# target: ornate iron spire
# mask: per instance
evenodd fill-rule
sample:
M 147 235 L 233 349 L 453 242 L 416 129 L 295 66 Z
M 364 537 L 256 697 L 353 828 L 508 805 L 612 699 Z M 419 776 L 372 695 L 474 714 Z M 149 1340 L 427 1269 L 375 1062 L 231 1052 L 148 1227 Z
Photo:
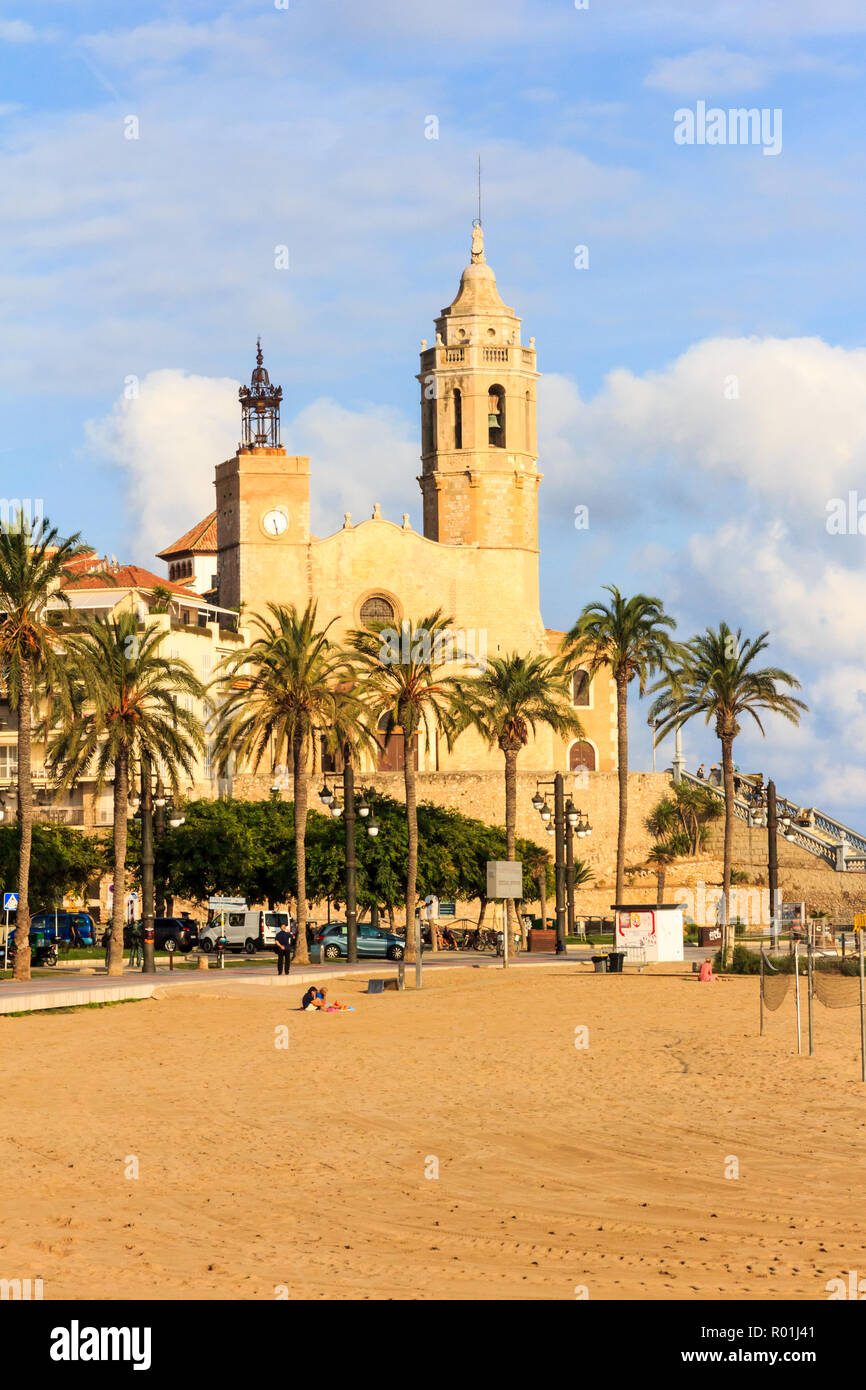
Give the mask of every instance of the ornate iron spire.
M 280 405 L 282 397 L 282 388 L 271 384 L 268 373 L 263 364 L 263 357 L 260 336 L 257 340 L 256 364 L 251 376 L 251 384 L 240 388 L 239 399 L 242 406 L 242 449 L 280 448 Z

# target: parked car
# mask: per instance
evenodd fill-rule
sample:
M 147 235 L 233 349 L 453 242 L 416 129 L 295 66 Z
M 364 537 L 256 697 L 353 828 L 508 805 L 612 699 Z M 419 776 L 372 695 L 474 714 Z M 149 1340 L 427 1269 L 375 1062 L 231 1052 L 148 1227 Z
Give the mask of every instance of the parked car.
M 249 956 L 260 950 L 276 950 L 275 941 L 276 933 L 282 929 L 289 930 L 294 937 L 294 924 L 287 913 L 262 910 L 219 911 L 214 919 L 200 934 L 200 945 L 202 950 L 208 953 L 214 951 L 220 934 L 225 936 L 227 949 L 236 952 L 246 951 Z M 294 955 L 294 940 L 291 954 Z
M 185 955 L 199 943 L 199 925 L 190 917 L 155 917 L 154 922 L 154 946 L 156 951 L 179 951 Z M 128 948 L 131 944 L 131 924 L 125 924 L 124 929 L 124 946 Z M 141 930 L 141 923 L 136 924 Z
M 362 923 L 357 930 L 357 943 L 358 957 L 373 957 L 402 960 L 405 952 L 405 942 L 403 938 L 387 930 Z M 346 923 L 332 923 L 320 928 L 316 936 L 312 953 L 318 961 L 346 958 L 348 954 Z
M 32 915 L 30 926 L 31 950 L 37 944 L 53 942 L 60 945 L 90 947 L 96 945 L 96 928 L 92 917 L 87 912 L 55 911 L 40 911 Z M 10 946 L 14 944 L 15 928 L 9 932 Z

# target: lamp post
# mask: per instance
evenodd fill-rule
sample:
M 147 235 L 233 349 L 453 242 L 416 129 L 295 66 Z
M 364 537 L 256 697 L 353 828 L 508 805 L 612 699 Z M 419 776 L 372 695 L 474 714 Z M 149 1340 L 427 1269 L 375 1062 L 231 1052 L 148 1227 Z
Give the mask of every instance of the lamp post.
M 159 838 L 165 831 L 165 815 L 167 803 L 170 811 L 170 824 L 174 829 L 184 823 L 186 817 L 175 807 L 173 797 L 166 799 L 160 774 L 157 770 L 155 792 L 153 784 L 153 770 L 150 756 L 142 752 L 139 804 L 134 816 L 141 821 L 141 853 L 140 857 L 142 896 L 142 974 L 155 973 L 155 916 L 164 914 L 155 910 L 154 860 L 154 830 Z M 164 910 L 164 900 L 160 890 L 160 905 Z
M 770 780 L 767 785 L 768 872 L 772 947 L 774 951 L 778 948 L 778 854 L 777 838 L 778 832 L 778 823 L 776 789 L 774 781 Z
M 592 828 L 587 818 L 581 810 L 576 808 L 570 797 L 565 806 L 566 889 L 567 895 L 567 924 L 569 937 L 575 935 L 575 918 L 574 895 L 575 889 L 573 840 L 575 835 L 579 838 L 583 838 L 591 834 Z
M 148 974 L 155 973 L 155 934 L 154 879 L 153 814 L 152 778 L 151 764 L 148 755 L 141 753 L 141 789 L 139 810 L 141 819 L 141 862 L 143 946 L 142 963 L 142 972 Z
M 356 808 L 354 782 L 354 770 L 347 756 L 344 761 L 343 778 L 343 808 L 339 803 L 335 793 L 328 784 L 328 777 L 336 774 L 323 773 L 323 786 L 319 794 L 320 799 L 334 819 L 344 813 L 346 873 L 345 886 L 345 896 L 347 931 L 347 959 L 350 964 L 357 963 L 357 871 L 356 848 L 356 812 L 365 822 L 368 835 L 373 839 L 379 834 L 379 825 L 363 792 Z
M 563 773 L 557 772 L 553 779 L 538 780 L 532 803 L 539 813 L 547 829 L 550 828 L 551 812 L 546 799 L 539 790 L 543 786 L 554 786 L 553 831 L 555 838 L 556 926 L 556 955 L 564 954 L 566 950 L 567 909 L 566 896 L 566 822 Z

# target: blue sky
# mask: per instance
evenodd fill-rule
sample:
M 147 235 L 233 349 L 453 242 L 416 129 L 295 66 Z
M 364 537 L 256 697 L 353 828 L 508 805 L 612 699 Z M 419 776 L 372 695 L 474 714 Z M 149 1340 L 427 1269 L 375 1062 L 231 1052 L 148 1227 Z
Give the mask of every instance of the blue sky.
M 682 636 L 719 619 L 773 635 L 771 658 L 801 676 L 812 711 L 799 734 L 771 724 L 766 743 L 744 734 L 740 762 L 773 773 L 788 794 L 866 825 L 863 535 L 827 535 L 826 503 L 855 489 L 866 498 L 866 283 L 863 276 L 865 11 L 859 0 L 812 2 L 592 0 L 584 11 L 565 0 L 334 3 L 114 4 L 47 0 L 35 7 L 5 5 L 0 20 L 0 163 L 3 319 L 0 371 L 5 440 L 0 456 L 4 494 L 40 497 L 61 529 L 80 529 L 99 550 L 143 563 L 211 506 L 212 464 L 237 442 L 236 383 L 248 374 L 257 332 L 285 395 L 284 442 L 312 456 L 319 533 L 337 528 L 344 510 L 418 514 L 416 355 L 468 258 L 476 154 L 483 158 L 485 243 L 502 294 L 537 341 L 541 371 L 542 567 L 545 621 L 565 627 L 607 581 L 659 594 L 679 619 Z M 782 150 L 674 144 L 674 111 L 697 104 L 781 110 Z M 687 733 L 689 763 L 717 756 L 710 734 Z M 636 765 L 648 765 L 648 742 L 639 715 L 632 719 Z M 589 531 L 571 525 L 576 505 L 590 507 Z M 589 269 L 574 268 L 574 246 L 589 246 Z M 274 269 L 277 246 L 288 247 L 289 269 Z M 424 138 L 429 116 L 438 118 L 438 140 Z M 133 115 L 139 138 L 124 138 Z

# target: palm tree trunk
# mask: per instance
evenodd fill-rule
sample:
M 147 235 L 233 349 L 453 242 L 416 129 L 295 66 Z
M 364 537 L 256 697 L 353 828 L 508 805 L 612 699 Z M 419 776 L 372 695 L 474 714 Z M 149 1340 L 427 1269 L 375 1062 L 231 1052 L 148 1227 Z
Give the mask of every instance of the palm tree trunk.
M 482 929 L 486 918 L 489 902 L 487 898 L 482 896 L 480 900 L 480 908 L 477 926 L 479 931 Z
M 15 934 L 16 952 L 14 970 L 14 979 L 26 981 L 31 978 L 29 883 L 33 823 L 31 755 L 32 749 L 32 666 L 29 659 L 23 658 L 21 662 L 17 723 L 18 737 L 18 771 L 17 802 L 20 839 L 18 865 L 18 902 Z
M 660 867 L 657 871 L 657 904 L 664 904 L 664 896 L 666 884 L 666 871 L 665 867 Z
M 404 778 L 408 833 L 408 867 L 406 891 L 406 940 L 405 957 L 407 961 L 414 961 L 416 957 L 415 948 L 415 910 L 418 854 L 418 838 L 416 784 L 413 751 L 410 739 L 405 750 L 404 765 Z
M 128 824 L 129 771 L 127 754 L 123 753 L 116 759 L 114 772 L 113 825 L 114 879 L 111 934 L 109 946 L 107 972 L 109 976 L 120 976 L 123 970 L 123 939 L 126 910 L 126 867 Z
M 298 964 L 307 964 L 309 960 L 306 930 L 306 862 L 305 839 L 308 805 L 308 784 L 307 753 L 302 734 L 298 733 L 293 736 L 293 769 L 294 829 L 296 864 L 297 894 L 296 928 L 297 932 L 295 958 Z
M 628 736 L 627 713 L 627 681 L 624 676 L 618 676 L 616 681 L 617 691 L 618 774 L 619 802 L 616 871 L 615 901 L 619 904 L 623 902 L 628 802 Z
M 517 766 L 518 750 L 507 747 L 503 749 L 505 762 L 505 817 L 506 839 L 506 859 L 512 862 L 515 858 L 517 803 Z M 520 934 L 520 926 L 514 900 L 507 898 L 504 929 L 509 932 L 511 941 Z
M 723 862 L 722 933 L 721 946 L 721 965 L 724 970 L 729 962 L 730 942 L 729 911 L 734 824 L 733 736 L 724 734 L 721 738 L 725 810 Z

